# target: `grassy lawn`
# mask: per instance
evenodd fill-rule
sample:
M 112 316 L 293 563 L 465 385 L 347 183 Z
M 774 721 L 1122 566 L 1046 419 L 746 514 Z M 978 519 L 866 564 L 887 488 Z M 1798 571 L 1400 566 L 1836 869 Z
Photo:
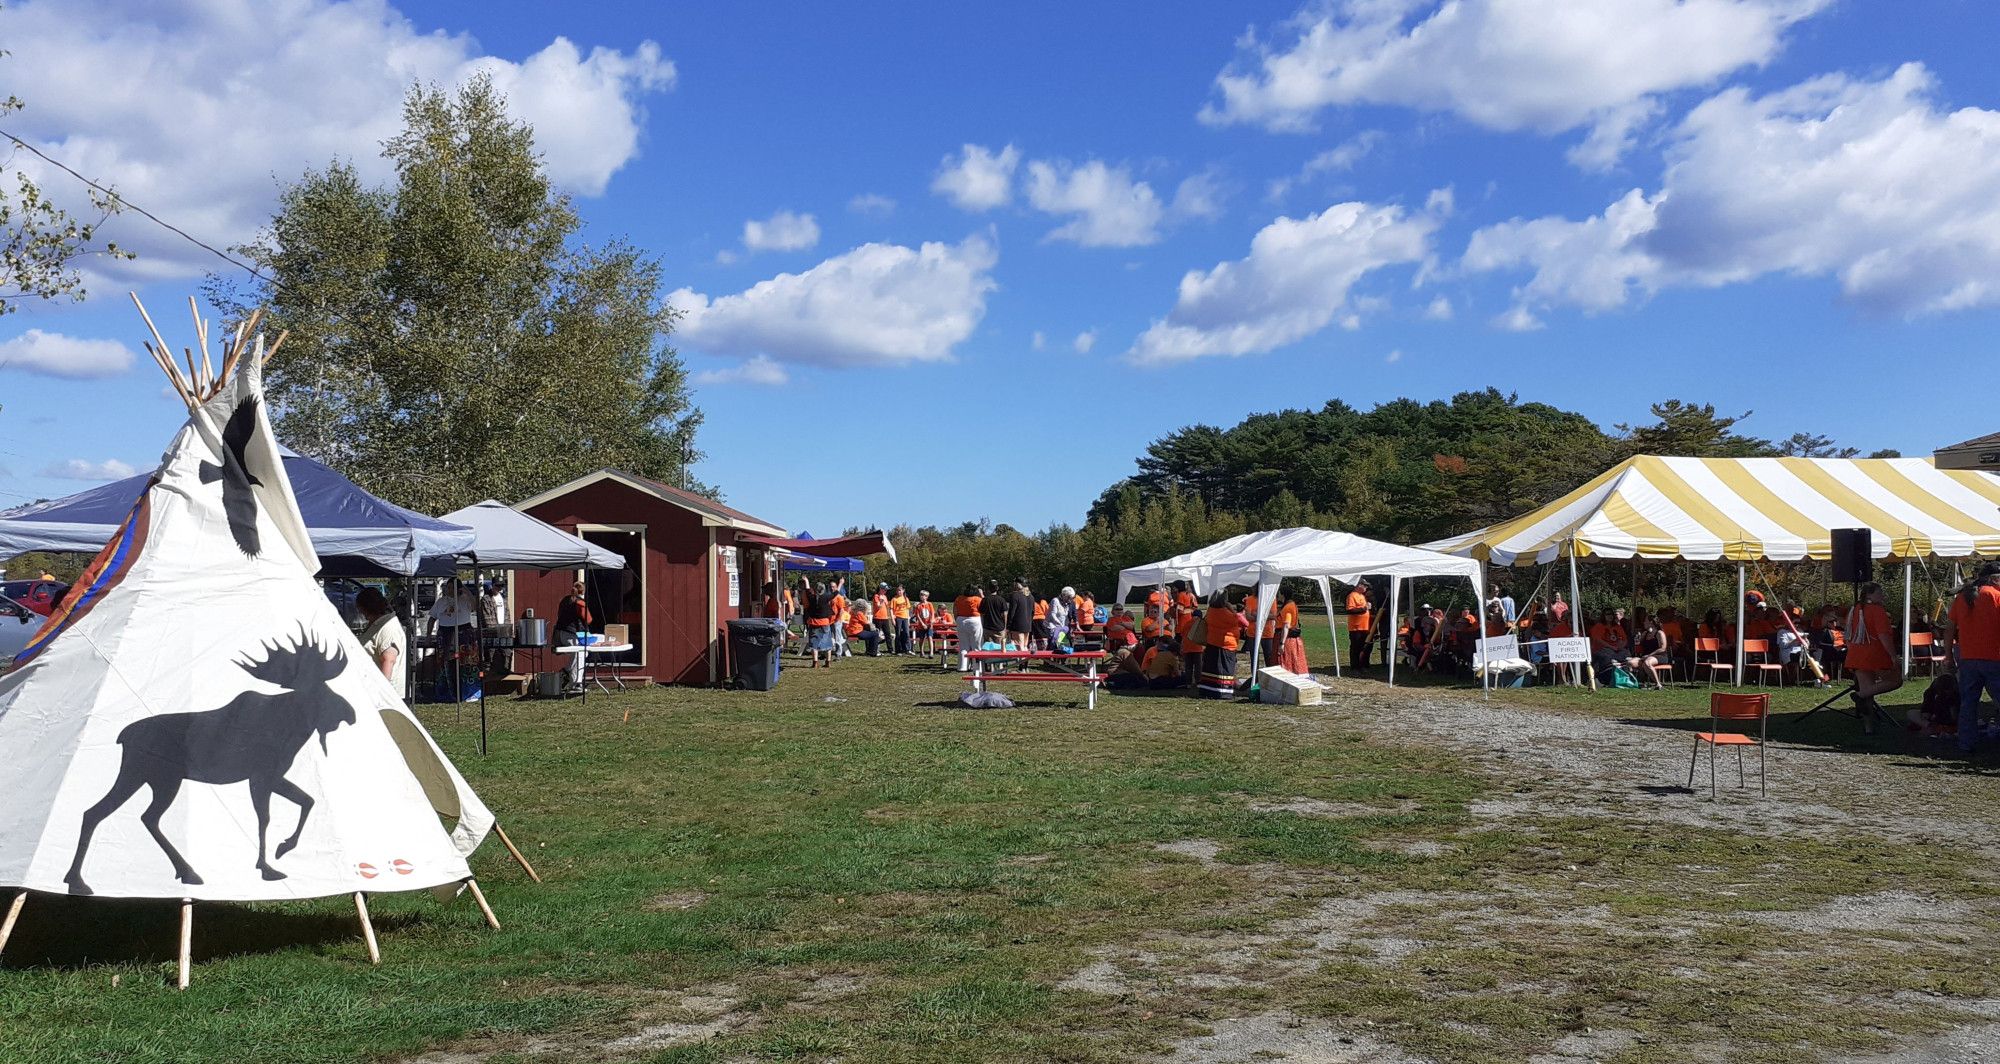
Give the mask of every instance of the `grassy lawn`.
M 495 844 L 474 861 L 505 929 L 488 931 L 469 902 L 383 894 L 373 899 L 384 964 L 369 967 L 348 904 L 198 906 L 193 988 L 171 990 L 172 906 L 32 897 L 0 969 L 0 1060 L 34 1062 L 472 1060 L 1123 1060 L 1166 1054 L 1250 1017 L 1287 1016 L 1279 1041 L 1317 1023 L 1437 1059 L 1514 1061 L 1608 1028 L 1621 1034 L 1589 1055 L 1625 1061 L 1687 1060 L 1689 1044 L 1727 1044 L 1736 1060 L 1806 1060 L 1881 1047 L 1963 1021 L 1953 1002 L 1995 993 L 1985 959 L 1995 928 L 1987 907 L 1952 916 L 1964 948 L 1910 948 L 1910 930 L 1820 934 L 1809 915 L 1830 898 L 1951 891 L 1983 906 L 1996 890 L 1981 858 L 1943 846 L 1875 839 L 1868 844 L 1560 817 L 1525 826 L 1477 820 L 1468 809 L 1521 783 L 1447 751 L 1379 742 L 1305 710 L 1163 698 L 1107 698 L 1095 714 L 1059 705 L 973 713 L 939 707 L 960 685 L 934 668 L 886 658 L 818 672 L 791 668 L 771 695 L 668 689 L 558 704 L 495 702 L 492 756 L 476 756 L 470 710 L 428 709 L 426 720 L 548 880 L 529 884 Z M 1622 694 L 1612 713 L 1683 715 L 1694 696 Z M 1567 693 L 1536 694 L 1569 712 L 1604 712 Z

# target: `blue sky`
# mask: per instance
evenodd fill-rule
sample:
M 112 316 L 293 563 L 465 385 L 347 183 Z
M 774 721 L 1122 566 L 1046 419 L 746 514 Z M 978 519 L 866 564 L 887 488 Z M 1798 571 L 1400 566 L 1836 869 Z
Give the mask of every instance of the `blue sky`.
M 11 127 L 214 244 L 244 240 L 270 212 L 276 181 L 340 155 L 369 167 L 411 77 L 448 82 L 488 69 L 539 127 L 553 175 L 578 195 L 589 239 L 625 238 L 657 254 L 688 318 L 675 342 L 701 381 L 703 477 L 738 506 L 794 529 L 991 519 L 1028 527 L 1075 520 L 1153 438 L 1186 424 L 1339 398 L 1359 407 L 1492 385 L 1613 423 L 1645 418 L 1647 404 L 1670 396 L 1757 412 L 1747 427 L 1769 437 L 1805 430 L 1912 453 L 1993 430 L 1977 385 L 1990 373 L 2000 287 L 2000 77 L 1985 54 L 2000 19 L 1974 0 L 1887 5 L 1845 0 L 1502 0 L 1199 4 L 789 5 L 621 3 L 23 0 L 0 11 L 0 83 L 32 105 Z M 181 417 L 137 345 L 144 331 L 121 294 L 134 286 L 158 312 L 196 291 L 204 255 L 125 215 L 107 228 L 142 254 L 129 266 L 93 265 L 92 300 L 0 318 L 0 500 L 55 496 L 154 462 Z

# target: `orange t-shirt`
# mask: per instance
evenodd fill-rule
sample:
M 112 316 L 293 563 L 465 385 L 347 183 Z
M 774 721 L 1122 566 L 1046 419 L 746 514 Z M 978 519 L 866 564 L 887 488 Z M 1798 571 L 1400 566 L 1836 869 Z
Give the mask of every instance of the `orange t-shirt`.
M 1210 607 L 1205 616 L 1205 642 L 1207 646 L 1233 651 L 1239 648 L 1239 635 L 1246 628 L 1235 610 L 1225 607 Z
M 953 609 L 954 615 L 959 618 L 977 617 L 983 596 L 974 596 L 961 595 L 954 599 Z
M 1296 603 L 1288 602 L 1278 610 L 1278 623 L 1292 633 L 1296 638 L 1298 629 L 1298 609 Z
M 847 613 L 845 622 L 846 635 L 855 636 L 869 626 L 861 610 L 855 610 Z
M 889 609 L 889 598 L 885 595 L 878 593 L 872 597 L 872 615 L 875 620 L 888 620 L 890 616 Z
M 1871 602 L 1852 607 L 1846 622 L 1848 649 L 1845 665 L 1850 669 L 1869 671 L 1884 671 L 1893 667 L 1893 654 L 1891 648 L 1894 638 L 1894 632 L 1886 610 L 1881 606 Z
M 1095 601 L 1087 596 L 1078 595 L 1074 602 L 1073 623 L 1077 625 L 1090 626 L 1096 624 Z
M 1961 659 L 1985 661 L 2000 661 L 2000 588 L 1983 585 L 1976 588 L 1973 601 L 1969 604 L 1963 596 L 1954 596 L 1949 613 Z
M 1365 594 L 1358 589 L 1348 592 L 1345 608 L 1347 612 L 1348 628 L 1350 632 L 1370 632 L 1372 622 L 1368 600 Z
M 906 596 L 898 595 L 889 600 L 890 613 L 893 618 L 907 620 L 911 618 L 911 602 Z
M 1629 640 L 1622 626 L 1600 622 L 1590 626 L 1589 636 L 1595 649 L 1616 653 L 1628 648 Z
M 1163 612 L 1167 602 L 1166 595 L 1160 590 L 1156 589 L 1149 592 L 1145 601 L 1148 606 L 1160 607 Z
M 1037 600 L 1034 607 L 1033 614 L 1033 620 L 1047 620 L 1048 605 L 1046 600 Z
M 850 602 L 844 596 L 836 594 L 831 601 L 831 606 L 834 616 L 839 617 L 847 608 Z

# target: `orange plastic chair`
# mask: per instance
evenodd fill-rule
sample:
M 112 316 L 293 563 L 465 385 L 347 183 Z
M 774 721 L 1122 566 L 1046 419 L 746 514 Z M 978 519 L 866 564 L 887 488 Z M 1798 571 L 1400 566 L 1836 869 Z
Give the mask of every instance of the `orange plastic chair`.
M 1747 674 L 1754 672 L 1758 679 L 1758 685 L 1765 685 L 1764 676 L 1775 673 L 1781 686 L 1783 682 L 1783 666 L 1772 659 L 1771 640 L 1755 639 L 1745 639 L 1743 643 L 1744 665 Z
M 1722 649 L 1720 638 L 1698 637 L 1695 641 L 1695 656 L 1693 668 L 1694 680 L 1700 681 L 1702 669 L 1707 669 L 1709 686 L 1713 687 L 1718 672 L 1729 675 L 1733 683 L 1735 665 L 1721 661 Z M 1707 660 L 1702 659 L 1704 654 L 1711 655 Z
M 1758 746 L 1760 757 L 1760 796 L 1766 794 L 1766 769 L 1765 738 L 1767 733 L 1770 695 L 1766 694 L 1737 694 L 1716 692 L 1711 694 L 1711 731 L 1695 732 L 1695 743 L 1691 754 L 1688 787 L 1692 789 L 1698 755 L 1703 745 L 1707 744 L 1710 754 L 1711 784 L 1711 799 L 1716 798 L 1716 749 L 1726 744 L 1738 749 L 1739 785 L 1747 787 L 1742 747 L 1753 745 Z M 1748 722 L 1753 720 L 1758 723 L 1758 734 L 1754 739 L 1745 733 L 1719 731 L 1722 721 Z
M 1909 637 L 1909 657 L 1912 670 L 1921 664 L 1925 669 L 1925 675 L 1935 675 L 1938 666 L 1948 661 L 1947 657 L 1936 649 L 1936 637 L 1934 633 L 1926 632 L 1912 632 Z

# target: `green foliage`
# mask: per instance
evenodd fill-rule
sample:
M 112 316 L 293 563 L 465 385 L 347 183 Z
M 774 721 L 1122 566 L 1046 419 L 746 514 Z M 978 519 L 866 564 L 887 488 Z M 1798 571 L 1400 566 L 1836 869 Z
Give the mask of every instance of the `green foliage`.
M 6 561 L 0 568 L 6 574 L 8 579 L 34 579 L 46 571 L 55 578 L 68 583 L 74 583 L 91 560 L 93 555 L 78 553 L 53 553 L 36 551 L 24 553 Z
M 12 196 L 0 183 L 0 316 L 16 311 L 24 299 L 51 300 L 66 295 L 78 302 L 88 295 L 72 262 L 86 255 L 96 254 L 115 259 L 129 259 L 134 255 L 107 241 L 101 248 L 92 248 L 100 224 L 120 208 L 116 195 L 91 192 L 91 203 L 99 215 L 96 222 L 80 223 L 48 199 L 26 172 L 16 172 Z M 27 106 L 18 96 L 10 95 L 0 100 L 0 119 Z M 8 166 L 0 161 L 0 175 Z
M 406 99 L 403 132 L 384 145 L 398 175 L 390 188 L 365 188 L 352 167 L 337 162 L 288 186 L 261 242 L 245 250 L 272 280 L 241 291 L 211 278 L 211 295 L 239 313 L 261 304 L 290 336 L 266 377 L 281 438 L 375 492 L 436 514 L 488 497 L 513 501 L 601 466 L 681 483 L 701 417 L 689 400 L 683 364 L 662 339 L 672 328 L 675 312 L 662 300 L 659 263 L 620 241 L 592 247 L 576 241 L 583 222 L 545 175 L 529 126 L 509 119 L 503 97 L 482 77 L 453 93 L 415 88 Z

